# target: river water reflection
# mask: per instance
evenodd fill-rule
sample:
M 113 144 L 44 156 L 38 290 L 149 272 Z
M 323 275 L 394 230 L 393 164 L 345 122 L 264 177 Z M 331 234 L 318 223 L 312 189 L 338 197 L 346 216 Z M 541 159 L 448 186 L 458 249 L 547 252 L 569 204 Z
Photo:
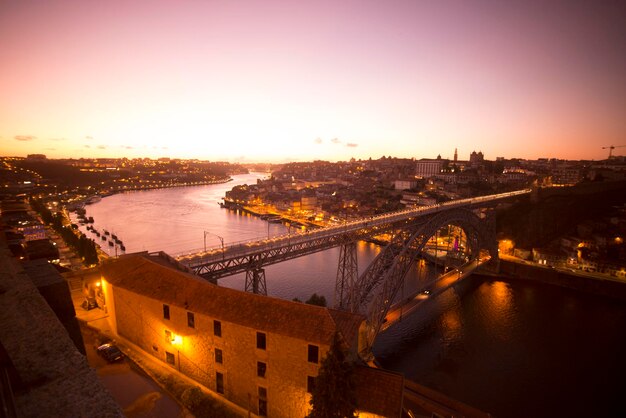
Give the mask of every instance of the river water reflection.
M 626 372 L 626 306 L 624 302 L 524 280 L 497 280 L 473 276 L 458 286 L 429 301 L 418 315 L 413 315 L 381 336 L 375 347 L 376 357 L 385 368 L 402 372 L 409 379 L 438 390 L 499 417 L 626 417 L 626 408 L 622 402 Z
M 430 300 L 413 314 L 381 335 L 374 348 L 377 359 L 387 368 L 403 372 L 407 377 L 500 417 L 593 417 L 626 416 L 626 410 L 621 401 L 626 373 L 626 307 L 624 303 L 560 288 L 523 281 L 486 280 L 479 277 L 472 278 Z M 93 216 L 97 230 L 107 229 L 122 239 L 128 252 L 162 250 L 173 255 L 203 248 L 205 234 L 207 247 L 220 247 L 219 235 L 226 243 L 287 233 L 286 227 L 220 208 L 218 204 L 225 192 L 237 184 L 254 183 L 261 174 L 238 175 L 227 184 L 133 192 L 106 197 L 100 202 L 87 207 L 87 216 Z M 306 299 L 314 293 L 322 294 L 332 305 L 339 249 L 332 249 L 266 268 L 268 293 L 274 297 Z M 415 291 L 432 272 L 415 268 L 409 273 L 403 293 L 407 295 Z M 359 270 L 361 273 L 380 250 L 374 244 L 358 243 Z M 244 274 L 220 279 L 219 285 L 244 289 Z

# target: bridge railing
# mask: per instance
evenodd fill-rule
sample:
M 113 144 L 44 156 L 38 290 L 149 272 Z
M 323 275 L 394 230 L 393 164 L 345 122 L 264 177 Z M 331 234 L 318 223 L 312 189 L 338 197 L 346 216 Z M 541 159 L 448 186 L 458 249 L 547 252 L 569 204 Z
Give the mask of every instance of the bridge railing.
M 191 266 L 218 261 L 225 257 L 229 258 L 250 255 L 264 251 L 334 236 L 341 234 L 353 233 L 367 227 L 373 227 L 385 225 L 418 216 L 435 213 L 455 207 L 460 207 L 517 196 L 530 193 L 530 189 L 522 190 L 491 195 L 460 199 L 438 204 L 402 210 L 352 221 L 341 224 L 295 234 L 287 233 L 268 238 L 252 239 L 233 242 L 223 246 L 216 246 L 195 252 L 187 252 L 176 257 L 180 261 Z

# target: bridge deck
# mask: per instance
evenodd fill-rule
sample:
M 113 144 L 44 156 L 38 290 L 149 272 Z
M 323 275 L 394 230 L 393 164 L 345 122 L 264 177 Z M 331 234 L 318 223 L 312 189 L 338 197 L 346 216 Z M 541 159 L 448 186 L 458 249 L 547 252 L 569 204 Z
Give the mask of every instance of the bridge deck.
M 270 251 L 280 249 L 298 248 L 300 250 L 309 243 L 327 239 L 327 249 L 337 245 L 337 240 L 330 240 L 329 238 L 361 233 L 365 230 L 372 231 L 409 219 L 428 215 L 460 207 L 473 207 L 485 205 L 503 199 L 524 195 L 530 193 L 529 189 L 487 196 L 456 200 L 440 204 L 394 212 L 353 221 L 340 225 L 313 230 L 298 234 L 286 234 L 266 239 L 247 241 L 209 248 L 205 251 L 198 251 L 177 256 L 176 260 L 193 269 L 197 269 L 207 265 L 245 257 L 250 257 Z M 321 250 L 317 247 L 310 252 Z
M 435 296 L 441 293 L 458 282 L 471 275 L 473 271 L 490 260 L 490 256 L 485 258 L 473 260 L 440 276 L 434 280 L 425 285 L 421 292 L 397 303 L 390 308 L 381 327 L 381 332 L 390 327 L 395 323 L 401 320 L 403 316 L 411 313 L 426 300 Z M 428 294 L 422 292 L 428 290 Z

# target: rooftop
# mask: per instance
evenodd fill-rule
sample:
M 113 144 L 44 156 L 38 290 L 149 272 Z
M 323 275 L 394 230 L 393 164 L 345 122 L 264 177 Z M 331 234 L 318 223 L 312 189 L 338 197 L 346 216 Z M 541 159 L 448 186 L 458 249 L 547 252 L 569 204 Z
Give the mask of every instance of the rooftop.
M 353 341 L 364 318 L 363 316 L 346 312 L 244 292 L 214 285 L 194 275 L 180 271 L 163 263 L 152 259 L 148 254 L 128 254 L 101 266 L 103 277 L 114 286 L 175 306 L 225 321 L 256 329 L 320 344 L 330 345 L 335 331 L 339 331 L 346 341 Z

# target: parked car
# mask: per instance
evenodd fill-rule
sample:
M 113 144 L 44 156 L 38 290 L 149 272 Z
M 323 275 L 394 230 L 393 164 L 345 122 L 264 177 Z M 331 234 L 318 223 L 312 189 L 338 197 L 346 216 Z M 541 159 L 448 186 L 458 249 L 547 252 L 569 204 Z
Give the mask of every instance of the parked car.
M 87 298 L 82 302 L 81 307 L 86 310 L 88 311 L 89 310 L 97 308 L 98 306 L 95 298 L 91 297 L 89 298 Z
M 106 343 L 99 346 L 97 349 L 98 354 L 102 355 L 108 362 L 112 363 L 122 359 L 124 355 L 118 347 L 110 343 Z

